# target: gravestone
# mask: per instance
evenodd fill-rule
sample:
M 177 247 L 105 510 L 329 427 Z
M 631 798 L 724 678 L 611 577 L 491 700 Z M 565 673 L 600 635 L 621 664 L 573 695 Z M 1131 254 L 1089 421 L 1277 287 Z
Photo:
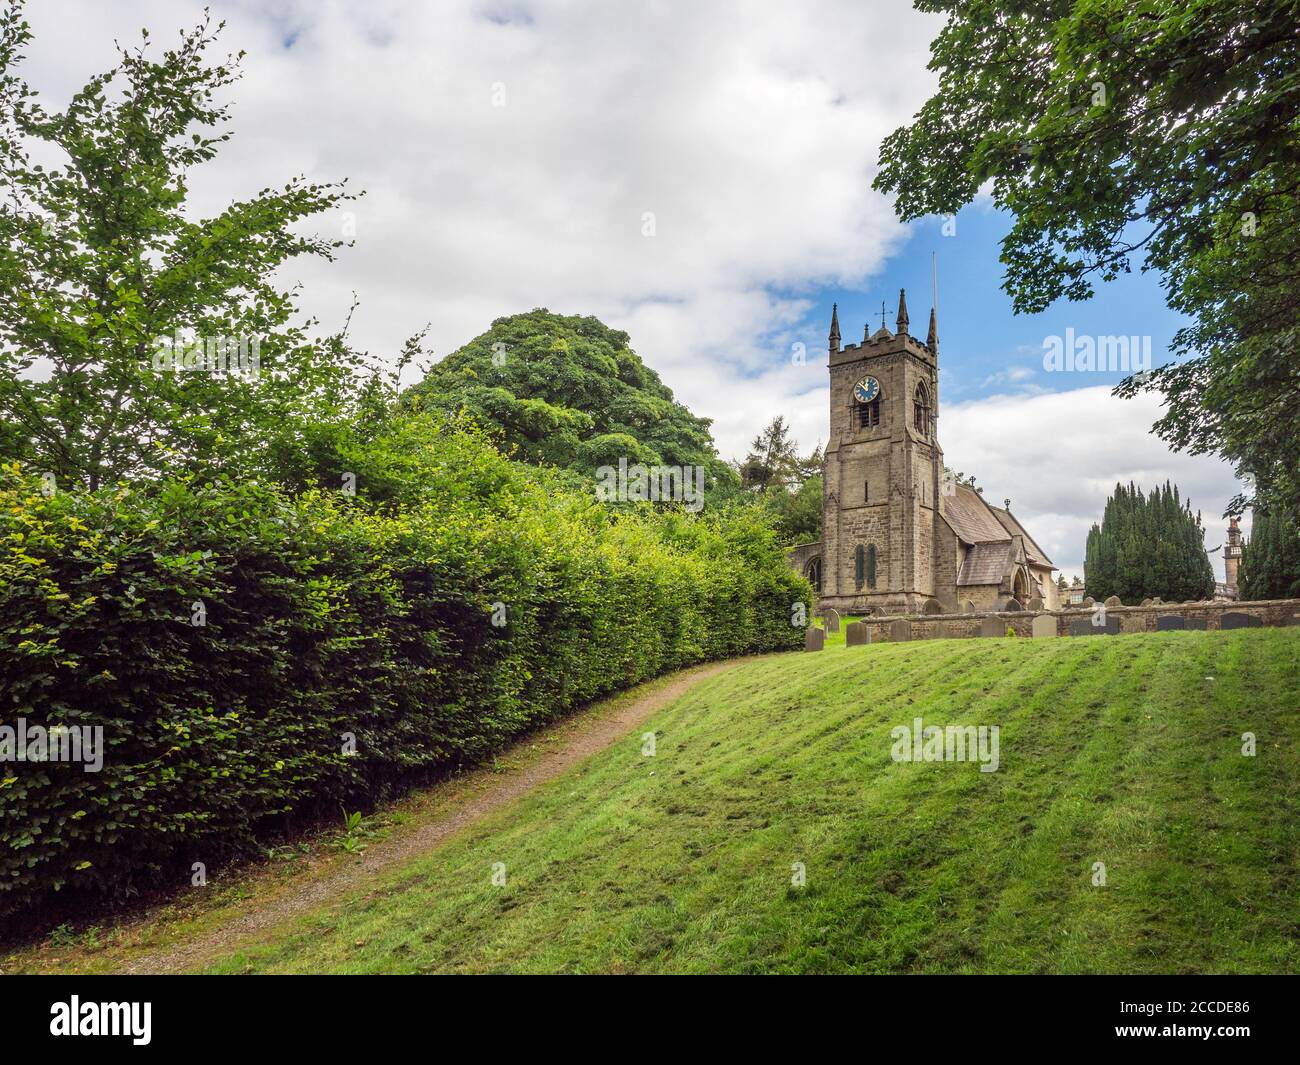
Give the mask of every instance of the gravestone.
M 1143 599 L 1139 605 L 1143 607 L 1147 607 L 1153 605 L 1155 601 L 1149 597 Z
M 1048 614 L 1040 614 L 1033 619 L 1032 628 L 1032 636 L 1036 638 L 1043 637 L 1058 637 L 1058 627 L 1056 617 Z
M 870 644 L 871 640 L 871 627 L 863 622 L 851 622 L 845 626 L 846 646 L 854 646 Z
M 985 618 L 980 623 L 978 631 L 978 636 L 983 637 L 1004 637 L 1009 627 L 1005 621 L 997 618 Z
M 1081 604 L 1082 608 L 1092 609 L 1095 605 L 1095 600 L 1090 596 L 1084 598 Z
M 805 651 L 820 651 L 824 649 L 825 631 L 819 627 L 811 626 L 806 629 L 805 634 Z
M 1117 635 L 1121 633 L 1118 618 L 1107 617 L 1104 625 L 1094 625 L 1091 618 L 1087 619 L 1079 619 L 1072 622 L 1070 628 L 1070 636 Z
M 1104 605 L 1107 609 L 1115 608 L 1123 606 L 1121 599 L 1118 596 L 1112 595 L 1105 600 Z
M 1229 612 L 1223 614 L 1220 619 L 1220 630 L 1228 630 L 1262 626 L 1262 619 L 1256 616 L 1238 612 Z
M 1207 631 L 1207 622 L 1205 617 L 1186 617 L 1185 626 L 1187 630 Z
M 1181 615 L 1165 615 L 1157 617 L 1156 631 L 1181 631 L 1187 629 L 1187 619 Z
M 839 633 L 841 625 L 841 619 L 839 613 L 834 608 L 826 607 L 822 612 L 825 622 L 825 631 L 828 633 Z
M 1028 609 L 1031 611 L 1042 611 L 1045 607 L 1044 600 L 1040 597 L 1033 597 L 1028 604 Z
M 1008 597 L 1000 609 L 1004 612 L 1021 612 L 1023 608 L 1019 601 L 1014 597 Z
M 936 615 L 944 613 L 941 603 L 936 599 L 931 598 L 926 601 L 923 606 L 922 613 L 926 615 Z
M 898 619 L 889 624 L 889 640 L 892 642 L 902 642 L 911 640 L 911 627 L 910 622 L 905 619 Z

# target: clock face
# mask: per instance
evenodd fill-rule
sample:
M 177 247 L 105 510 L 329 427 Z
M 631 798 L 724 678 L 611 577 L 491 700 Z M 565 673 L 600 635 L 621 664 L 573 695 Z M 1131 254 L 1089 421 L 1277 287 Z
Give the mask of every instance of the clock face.
M 854 386 L 853 393 L 859 403 L 870 403 L 880 395 L 880 385 L 877 379 L 871 376 L 866 376 Z

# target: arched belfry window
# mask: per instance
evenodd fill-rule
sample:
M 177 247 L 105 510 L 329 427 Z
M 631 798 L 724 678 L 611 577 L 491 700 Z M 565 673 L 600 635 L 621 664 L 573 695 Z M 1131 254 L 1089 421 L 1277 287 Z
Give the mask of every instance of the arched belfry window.
M 924 437 L 930 436 L 930 396 L 924 384 L 917 384 L 917 392 L 911 404 L 911 418 L 917 426 L 917 431 Z
M 871 428 L 881 425 L 880 399 L 878 397 L 869 403 L 855 403 L 855 420 L 858 428 Z
M 928 392 L 924 383 L 918 383 L 914 396 L 914 426 L 921 435 L 928 437 L 930 433 L 930 417 L 931 413 Z

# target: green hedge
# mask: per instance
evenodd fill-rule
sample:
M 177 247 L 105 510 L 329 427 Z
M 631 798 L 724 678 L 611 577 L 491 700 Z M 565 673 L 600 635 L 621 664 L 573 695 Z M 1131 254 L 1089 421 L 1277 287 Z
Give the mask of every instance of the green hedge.
M 188 884 L 193 861 L 211 868 L 300 823 L 378 802 L 450 768 L 479 761 L 525 729 L 597 697 L 693 662 L 799 646 L 803 630 L 792 624 L 792 604 L 807 599 L 808 586 L 787 570 L 770 533 L 744 512 L 729 516 L 616 513 L 508 459 L 472 436 L 453 434 L 443 441 L 421 502 L 380 513 L 361 498 L 318 492 L 292 496 L 268 487 L 170 485 L 85 495 L 41 495 L 38 482 L 7 468 L 0 483 L 0 724 L 103 726 L 107 753 L 100 773 L 73 764 L 0 762 L 0 916 L 48 901 L 55 890 L 119 901 L 142 888 Z M 204 603 L 206 625 L 191 624 L 194 601 Z M 492 624 L 497 603 L 505 605 L 505 627 Z M 344 734 L 355 736 L 355 755 L 344 754 Z

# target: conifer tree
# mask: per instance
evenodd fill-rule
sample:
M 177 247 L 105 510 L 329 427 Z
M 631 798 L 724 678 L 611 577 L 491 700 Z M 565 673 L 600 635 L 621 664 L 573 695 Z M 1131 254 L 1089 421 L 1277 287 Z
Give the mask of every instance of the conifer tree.
M 1300 597 L 1300 533 L 1292 521 L 1284 514 L 1255 511 L 1253 519 L 1251 536 L 1244 547 L 1238 577 L 1239 594 L 1242 599 L 1253 600 Z
M 1203 546 L 1204 531 L 1200 513 L 1193 514 L 1176 487 L 1168 482 L 1146 495 L 1134 484 L 1118 485 L 1107 502 L 1100 525 L 1094 524 L 1088 535 L 1086 547 L 1086 592 L 1098 601 L 1115 594 L 1125 603 L 1136 603 L 1147 597 L 1159 597 L 1173 602 L 1205 598 L 1213 594 L 1213 572 Z

